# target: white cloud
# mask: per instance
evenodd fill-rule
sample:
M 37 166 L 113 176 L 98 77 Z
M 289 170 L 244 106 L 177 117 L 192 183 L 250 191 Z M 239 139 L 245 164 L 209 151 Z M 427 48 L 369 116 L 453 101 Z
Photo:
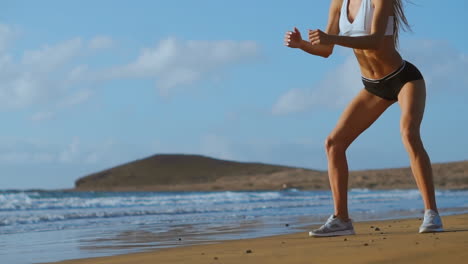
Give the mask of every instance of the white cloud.
M 6 50 L 8 46 L 13 40 L 17 35 L 17 34 L 16 30 L 7 25 L 3 24 L 0 24 L 0 55 L 2 51 Z
M 22 164 L 26 165 L 39 164 L 47 164 L 52 163 L 56 161 L 56 155 L 51 153 L 43 152 L 12 151 L 6 152 L 4 151 L 0 153 L 0 164 Z
M 119 146 L 118 145 L 115 141 L 111 139 L 107 139 L 100 144 L 94 146 L 85 153 L 84 152 L 83 158 L 83 162 L 86 164 L 96 164 L 109 162 L 110 159 L 116 159 L 113 154 L 118 153 Z M 129 160 L 131 159 L 130 157 Z
M 34 164 L 45 164 L 50 163 L 56 161 L 57 154 L 52 150 L 51 146 L 23 140 L 19 141 L 10 139 L 0 142 L 0 164 L 4 165 L 13 164 L 25 164 L 29 165 Z
M 79 77 L 84 78 L 78 74 L 80 72 L 78 68 L 70 69 L 70 65 L 74 59 L 82 53 L 83 48 L 82 41 L 78 38 L 76 38 L 53 45 L 45 45 L 40 49 L 24 51 L 19 61 L 14 61 L 8 53 L 4 52 L 0 52 L 0 107 L 4 109 L 15 109 L 24 108 L 32 105 L 48 103 L 48 105 L 53 104 L 60 100 L 70 92 L 70 87 L 75 84 L 81 81 Z
M 291 89 L 281 96 L 278 100 L 273 107 L 272 112 L 274 114 L 285 114 L 304 111 L 311 107 L 314 103 L 313 90 L 309 89 Z
M 324 79 L 312 87 L 305 89 L 292 89 L 283 94 L 272 107 L 272 113 L 277 115 L 308 111 L 318 107 L 342 107 L 347 104 L 358 91 L 363 88 L 359 67 L 354 56 L 347 56 L 344 62 L 336 68 L 328 73 Z M 434 91 L 458 90 L 466 94 L 466 90 L 468 83 L 468 76 L 465 72 L 468 67 L 468 63 L 467 54 L 462 53 L 446 42 L 430 40 L 419 40 L 408 43 L 402 51 L 403 57 L 417 66 L 422 72 L 427 83 L 428 89 Z
M 85 102 L 93 95 L 93 91 L 92 91 L 88 89 L 81 89 L 72 94 L 71 94 L 63 99 L 62 101 L 58 103 L 58 108 L 62 108 L 74 106 Z
M 113 41 L 114 42 L 112 38 L 107 36 L 97 36 L 95 37 L 89 41 L 88 47 L 91 49 L 95 50 L 100 49 L 105 49 L 109 48 L 113 45 Z
M 458 50 L 449 43 L 445 41 L 429 40 L 410 41 L 402 51 L 404 58 L 416 65 L 420 69 L 423 74 L 427 84 L 427 89 L 434 92 L 452 90 L 456 90 L 466 94 L 468 82 L 468 76 L 465 71 L 468 67 L 468 55 Z
M 173 38 L 169 38 L 162 41 L 155 47 L 143 49 L 140 55 L 129 64 L 96 70 L 91 70 L 87 64 L 77 64 L 77 59 L 91 54 L 87 51 L 109 48 L 114 42 L 109 36 L 97 36 L 88 41 L 84 41 L 78 37 L 53 44 L 47 44 L 37 49 L 27 50 L 18 56 L 11 56 L 6 49 L 6 43 L 11 42 L 14 34 L 12 28 L 0 24 L 0 108 L 9 110 L 22 109 L 33 106 L 43 108 L 31 116 L 32 120 L 37 121 L 46 120 L 56 112 L 66 107 L 78 105 L 88 100 L 94 94 L 93 90 L 82 88 L 83 85 L 123 78 L 146 79 L 154 79 L 157 83 L 157 87 L 161 95 L 168 95 L 174 88 L 191 84 L 197 81 L 212 78 L 221 70 L 237 63 L 242 63 L 254 59 L 258 54 L 258 47 L 256 43 L 251 41 L 179 41 Z
M 57 101 L 56 105 L 52 106 L 49 106 L 50 110 L 41 111 L 37 112 L 32 115 L 30 119 L 33 121 L 38 122 L 49 120 L 55 117 L 57 112 L 62 110 L 68 108 L 81 104 L 87 101 L 93 96 L 93 91 L 86 89 L 81 89 L 68 95 L 64 95 L 61 99 Z
M 92 79 L 90 75 L 91 75 L 87 65 L 78 65 L 69 71 L 66 77 L 66 81 L 69 83 L 73 83 Z
M 31 120 L 34 121 L 40 122 L 41 121 L 48 120 L 54 117 L 54 113 L 50 111 L 45 111 L 43 112 L 39 112 L 35 113 L 31 116 Z
M 121 144 L 119 145 L 114 141 L 109 139 L 93 144 L 89 142 L 85 144 L 81 141 L 79 137 L 75 137 L 67 144 L 51 144 L 47 142 L 35 142 L 22 139 L 18 140 L 3 140 L 0 143 L 0 165 L 19 164 L 27 165 L 38 164 L 79 164 L 83 165 L 88 164 L 103 164 L 124 162 L 130 160 L 136 157 L 126 157 L 128 160 L 122 160 L 121 153 L 127 153 L 128 147 Z
M 41 72 L 49 72 L 57 69 L 67 63 L 73 58 L 79 55 L 83 47 L 82 40 L 79 38 L 74 38 L 57 44 L 52 46 L 45 45 L 41 48 L 37 50 L 33 50 L 25 51 L 23 55 L 21 63 L 29 69 Z
M 13 41 L 17 34 L 10 27 L 0 24 L 0 110 L 15 110 L 31 107 L 40 109 L 30 116 L 30 120 L 37 122 L 51 119 L 58 111 L 84 103 L 91 98 L 94 92 L 88 88 L 84 88 L 83 85 L 99 81 L 96 72 L 90 71 L 88 65 L 82 64 L 76 65 L 77 58 L 89 55 L 88 49 L 104 49 L 113 43 L 111 38 L 103 36 L 99 36 L 91 39 L 86 46 L 80 37 L 74 38 L 53 44 L 46 44 L 36 49 L 25 50 L 18 56 L 12 56 L 7 49 L 7 44 Z
M 168 95 L 174 88 L 185 85 L 188 85 L 205 78 L 210 78 L 217 72 L 222 69 L 237 63 L 241 63 L 253 60 L 258 56 L 259 48 L 255 42 L 251 41 L 181 41 L 174 38 L 168 38 L 160 42 L 156 47 L 143 49 L 141 53 L 137 59 L 127 65 L 113 68 L 108 73 L 109 78 L 149 78 L 157 80 L 157 88 L 162 95 Z
M 358 64 L 353 56 L 348 56 L 345 61 L 332 71 L 327 74 L 325 78 L 312 88 L 302 89 L 291 89 L 281 96 L 274 105 L 272 111 L 273 114 L 286 114 L 305 111 L 312 109 L 315 107 L 340 107 L 348 102 L 362 87 L 361 77 Z
M 74 138 L 70 144 L 68 145 L 66 149 L 61 152 L 58 158 L 60 162 L 66 163 L 75 162 L 78 157 L 80 153 L 79 152 L 80 141 L 79 138 Z
M 201 143 L 199 154 L 220 159 L 235 160 L 236 157 L 232 150 L 231 143 L 227 139 L 223 137 L 218 135 L 211 134 L 203 137 Z

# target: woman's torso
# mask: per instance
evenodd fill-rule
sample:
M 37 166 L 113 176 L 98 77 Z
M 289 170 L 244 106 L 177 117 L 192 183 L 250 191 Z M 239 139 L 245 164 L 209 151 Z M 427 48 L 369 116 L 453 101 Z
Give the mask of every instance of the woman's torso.
M 387 75 L 402 65 L 402 59 L 396 48 L 394 42 L 394 36 L 389 34 L 389 27 L 393 25 L 388 25 L 386 35 L 378 49 L 353 49 L 361 69 L 361 74 L 365 77 L 371 79 L 379 79 Z M 372 3 L 367 3 L 373 0 L 343 0 L 342 9 L 340 19 L 347 21 L 341 21 L 341 26 L 353 24 L 354 22 L 359 23 L 365 23 L 369 25 L 369 20 L 372 20 L 372 17 L 362 17 L 366 15 L 373 14 L 373 12 L 365 12 L 363 5 L 368 4 L 372 5 Z M 365 33 L 361 33 L 360 35 L 365 35 Z M 354 20 L 358 18 L 358 22 Z M 393 20 L 389 23 L 393 24 Z M 388 14 L 389 16 L 394 14 Z M 366 1 L 366 3 L 361 2 Z M 368 28 L 368 33 L 370 33 Z

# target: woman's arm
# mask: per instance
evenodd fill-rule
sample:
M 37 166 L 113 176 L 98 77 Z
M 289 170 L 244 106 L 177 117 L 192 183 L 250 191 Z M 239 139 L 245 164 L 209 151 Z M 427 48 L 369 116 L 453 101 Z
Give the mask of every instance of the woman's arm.
M 393 6 L 392 0 L 373 0 L 374 8 L 374 14 L 372 23 L 371 34 L 367 36 L 352 37 L 344 36 L 340 36 L 333 34 L 328 34 L 319 30 L 313 30 L 309 31 L 309 39 L 312 45 L 333 45 L 333 44 L 356 49 L 378 49 L 381 43 L 384 38 L 389 16 L 392 14 Z
M 320 56 L 327 58 L 332 54 L 334 46 L 333 44 L 316 44 L 314 45 L 308 41 L 302 39 L 301 35 L 298 29 L 294 27 L 294 30 L 286 33 L 285 38 L 285 46 L 293 48 L 299 48 L 304 51 L 313 55 Z M 339 34 L 339 18 L 342 0 L 332 0 L 332 2 L 329 10 L 329 14 L 328 23 L 326 31 L 329 34 Z
M 285 38 L 285 46 L 287 46 L 291 48 L 298 48 L 310 54 L 327 58 L 331 55 L 333 49 L 333 45 L 324 45 L 320 44 L 316 45 L 312 45 L 310 42 L 303 40 L 299 31 L 297 28 L 294 28 L 294 31 L 287 32 Z

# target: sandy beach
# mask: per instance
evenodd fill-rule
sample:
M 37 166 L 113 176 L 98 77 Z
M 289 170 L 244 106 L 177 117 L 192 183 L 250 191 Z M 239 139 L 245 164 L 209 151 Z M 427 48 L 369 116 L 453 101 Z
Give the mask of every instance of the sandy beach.
M 63 261 L 55 263 L 72 264 L 112 264 L 187 263 L 197 264 L 216 263 L 240 263 L 244 264 L 271 263 L 292 263 L 401 263 L 462 263 L 468 259 L 468 214 L 442 217 L 446 231 L 441 233 L 417 234 L 421 219 L 409 219 L 361 222 L 354 223 L 357 235 L 351 236 L 324 238 L 309 238 L 306 231 L 292 234 L 252 239 L 226 241 L 218 243 L 165 249 L 148 252 L 96 258 Z

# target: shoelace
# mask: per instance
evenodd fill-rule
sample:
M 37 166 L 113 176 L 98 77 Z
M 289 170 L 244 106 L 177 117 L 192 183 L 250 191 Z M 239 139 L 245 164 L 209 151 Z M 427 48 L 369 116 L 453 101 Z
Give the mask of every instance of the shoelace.
M 423 220 L 424 224 L 426 224 L 433 223 L 435 218 L 436 218 L 437 214 L 433 213 L 434 212 L 430 212 L 426 214 L 424 218 L 424 222 Z
M 326 222 L 319 228 L 319 230 L 323 230 L 329 227 L 334 219 L 335 218 L 328 218 Z

